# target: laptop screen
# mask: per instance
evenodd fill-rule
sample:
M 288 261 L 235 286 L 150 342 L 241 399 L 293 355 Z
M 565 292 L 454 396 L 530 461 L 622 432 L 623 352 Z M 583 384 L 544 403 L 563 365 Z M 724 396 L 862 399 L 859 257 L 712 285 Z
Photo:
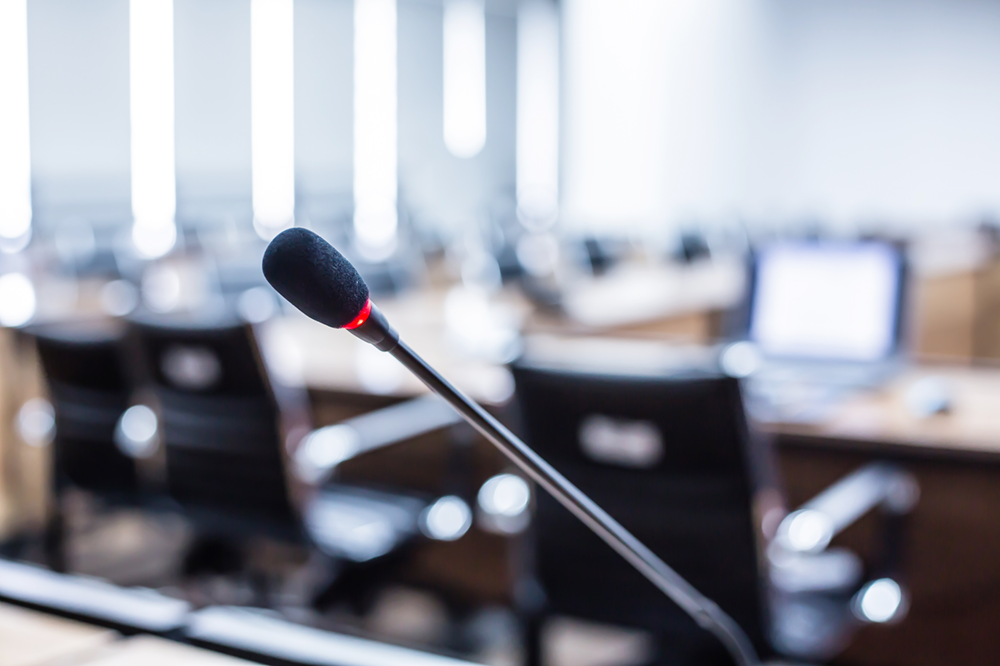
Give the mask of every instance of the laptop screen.
M 766 356 L 852 361 L 878 361 L 891 355 L 897 350 L 897 325 L 901 300 L 902 277 L 900 252 L 893 246 L 879 242 L 782 242 L 768 246 L 758 253 L 750 316 L 749 339 L 758 345 Z

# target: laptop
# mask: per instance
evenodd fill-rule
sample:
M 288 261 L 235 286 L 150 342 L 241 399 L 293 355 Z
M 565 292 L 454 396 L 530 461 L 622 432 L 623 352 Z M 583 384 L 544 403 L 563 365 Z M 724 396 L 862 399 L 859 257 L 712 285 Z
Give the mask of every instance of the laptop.
M 761 362 L 746 384 L 750 400 L 756 404 L 757 417 L 802 420 L 815 420 L 835 400 L 851 392 L 882 384 L 901 368 L 903 308 L 906 277 L 904 255 L 899 247 L 883 241 L 815 241 L 777 241 L 758 250 L 753 265 L 748 323 L 743 338 L 759 352 Z

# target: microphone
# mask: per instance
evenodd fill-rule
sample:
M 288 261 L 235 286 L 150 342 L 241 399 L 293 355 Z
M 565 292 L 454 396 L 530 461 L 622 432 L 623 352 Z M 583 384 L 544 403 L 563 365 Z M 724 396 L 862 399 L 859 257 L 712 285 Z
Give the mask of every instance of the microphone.
M 443 398 L 468 422 L 532 479 L 546 490 L 705 629 L 714 634 L 724 645 L 738 666 L 758 666 L 760 662 L 750 641 L 736 622 L 713 602 L 704 596 L 588 497 L 480 406 L 448 382 L 402 341 L 381 312 L 371 301 L 367 286 L 352 264 L 320 236 L 303 228 L 292 228 L 282 232 L 271 241 L 263 256 L 262 268 L 267 281 L 287 300 L 308 316 L 331 327 L 345 329 L 361 339 L 392 355 L 431 389 Z

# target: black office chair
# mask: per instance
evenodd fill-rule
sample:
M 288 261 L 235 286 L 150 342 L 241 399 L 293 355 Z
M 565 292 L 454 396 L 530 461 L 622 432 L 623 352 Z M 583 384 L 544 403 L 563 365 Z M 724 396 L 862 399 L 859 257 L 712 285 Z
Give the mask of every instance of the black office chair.
M 123 325 L 106 320 L 32 326 L 26 332 L 35 342 L 48 387 L 54 418 L 55 431 L 52 445 L 54 506 L 46 532 L 46 550 L 50 565 L 57 570 L 64 570 L 62 497 L 69 488 L 83 489 L 107 504 L 135 504 L 140 502 L 140 487 L 136 461 L 116 440 L 116 429 L 122 415 L 129 406 L 131 386 L 122 358 Z
M 851 599 L 861 580 L 850 556 L 836 552 L 810 558 L 829 542 L 797 543 L 784 549 L 782 591 L 771 584 L 769 559 L 763 556 L 765 544 L 754 512 L 770 485 L 768 452 L 748 432 L 738 381 L 717 372 L 714 360 L 668 369 L 658 368 L 651 357 L 642 371 L 606 370 L 616 362 L 613 355 L 581 361 L 604 370 L 582 370 L 528 355 L 512 366 L 527 443 L 740 624 L 761 655 L 775 655 L 776 647 L 799 658 L 825 658 L 844 645 L 843 634 L 852 627 Z M 523 595 L 529 664 L 541 664 L 541 629 L 545 617 L 555 613 L 648 630 L 657 645 L 656 663 L 687 664 L 731 663 L 721 646 L 545 492 L 539 492 L 531 532 L 533 569 L 525 573 L 524 589 L 539 589 L 540 595 Z M 828 536 L 887 497 L 888 490 L 876 492 L 829 524 Z M 887 470 L 866 470 L 862 482 L 889 489 L 895 477 Z M 849 565 L 824 577 L 811 574 L 827 565 L 824 556 Z
M 165 462 L 165 492 L 192 522 L 196 536 L 185 558 L 183 570 L 188 574 L 209 571 L 225 573 L 241 569 L 248 540 L 260 534 L 283 540 L 298 540 L 302 530 L 287 485 L 282 454 L 280 412 L 263 371 L 251 328 L 224 310 L 199 316 L 186 313 L 163 316 L 141 313 L 130 319 L 131 348 L 137 353 L 136 363 L 155 396 L 160 444 Z
M 314 600 L 321 606 L 343 595 L 363 595 L 383 573 L 384 563 L 420 534 L 420 518 L 432 499 L 419 494 L 325 483 L 332 468 L 311 476 L 304 468 L 303 445 L 310 449 L 316 462 L 332 466 L 360 451 L 338 449 L 337 432 L 327 428 L 311 432 L 306 390 L 278 381 L 263 357 L 253 327 L 224 312 L 202 318 L 190 314 L 163 316 L 140 315 L 131 320 L 134 335 L 159 403 L 161 435 L 165 451 L 168 494 L 194 519 L 205 548 L 194 550 L 185 568 L 191 573 L 217 556 L 202 558 L 203 551 L 230 548 L 229 568 L 239 568 L 241 543 L 252 536 L 265 535 L 280 540 L 310 544 L 332 562 L 333 580 Z
M 124 453 L 115 443 L 114 433 L 119 418 L 128 406 L 131 387 L 122 362 L 122 344 L 124 328 L 114 321 L 36 326 L 26 332 L 34 339 L 47 382 L 55 418 L 54 467 L 57 488 L 72 485 L 104 494 L 130 496 L 138 490 L 135 460 Z

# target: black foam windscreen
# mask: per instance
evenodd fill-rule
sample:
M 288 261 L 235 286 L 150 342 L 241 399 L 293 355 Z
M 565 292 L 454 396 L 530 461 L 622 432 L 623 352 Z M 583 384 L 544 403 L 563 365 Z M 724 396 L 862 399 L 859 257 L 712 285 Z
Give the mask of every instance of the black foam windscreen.
M 322 237 L 307 229 L 296 227 L 282 232 L 273 239 L 265 251 L 262 263 L 264 276 L 278 292 L 306 315 L 331 327 L 340 328 L 354 320 L 362 311 L 369 299 L 368 287 L 352 264 Z

